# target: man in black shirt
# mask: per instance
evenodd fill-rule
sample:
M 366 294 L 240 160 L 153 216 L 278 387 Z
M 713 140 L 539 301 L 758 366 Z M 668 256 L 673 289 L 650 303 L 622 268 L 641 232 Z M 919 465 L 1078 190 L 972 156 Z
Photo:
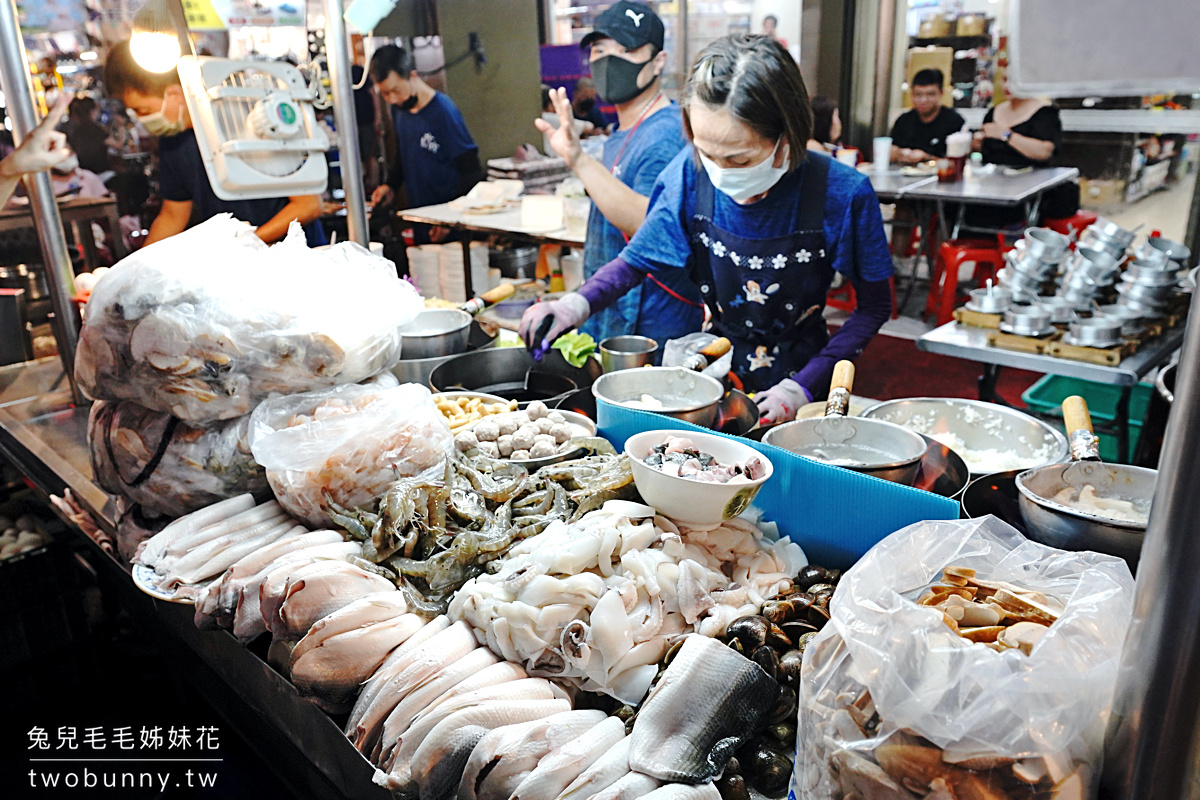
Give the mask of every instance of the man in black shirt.
M 107 131 L 95 122 L 96 104 L 91 97 L 80 97 L 72 100 L 69 107 L 69 121 L 63 128 L 68 144 L 78 157 L 79 166 L 98 175 L 109 170 L 106 139 Z
M 946 153 L 946 136 L 962 129 L 966 123 L 957 112 L 942 105 L 944 75 L 939 69 L 923 69 L 914 74 L 911 89 L 913 108 L 899 117 L 894 124 L 891 134 L 893 141 L 891 159 L 894 163 L 911 164 L 944 157 Z

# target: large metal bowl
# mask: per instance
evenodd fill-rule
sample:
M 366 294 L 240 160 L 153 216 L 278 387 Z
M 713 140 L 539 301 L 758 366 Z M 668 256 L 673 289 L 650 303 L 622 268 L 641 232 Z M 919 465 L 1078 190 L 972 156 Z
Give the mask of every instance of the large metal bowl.
M 718 406 L 725 393 L 723 385 L 716 379 L 691 370 L 678 367 L 645 367 L 603 374 L 591 387 L 598 401 L 618 406 L 653 412 L 680 419 L 705 427 L 711 428 L 716 416 Z M 661 403 L 661 407 L 653 407 L 641 400 L 646 394 Z
M 764 436 L 762 441 L 810 459 L 856 471 L 886 480 L 911 486 L 916 479 L 927 449 L 926 441 L 919 435 L 898 425 L 883 421 L 837 416 L 829 416 L 815 419 L 797 420 L 772 427 Z
M 863 413 L 864 417 L 892 422 L 932 438 L 942 434 L 952 434 L 962 443 L 961 447 L 970 451 L 1003 450 L 1012 452 L 1019 462 L 1011 464 L 988 464 L 968 457 L 958 450 L 974 477 L 1002 471 L 999 467 L 1027 469 L 1063 461 L 1069 452 L 1065 435 L 1046 423 L 1022 412 L 1000 405 L 969 399 L 923 397 L 888 401 L 872 406 Z
M 443 308 L 421 310 L 413 321 L 399 328 L 402 339 L 401 352 L 405 359 L 421 359 L 453 355 L 467 351 L 472 316 L 462 310 Z
M 1047 466 L 1023 472 L 1016 477 L 1020 508 L 1030 539 L 1065 550 L 1080 551 L 1095 551 L 1124 558 L 1132 567 L 1136 566 L 1147 525 L 1114 520 L 1062 505 L 1050 499 L 1068 485 L 1061 476 L 1070 465 L 1065 463 Z M 1133 500 L 1149 500 L 1153 498 L 1157 476 L 1157 470 L 1134 466 L 1079 462 L 1079 466 L 1095 467 L 1102 483 L 1105 472 L 1112 480 L 1112 484 L 1103 493 Z
M 430 387 L 435 391 L 465 390 L 489 393 L 516 400 L 523 405 L 534 400 L 541 400 L 552 406 L 561 396 L 575 389 L 589 384 L 601 370 L 598 361 L 589 358 L 581 369 L 569 365 L 558 350 L 551 350 L 537 363 L 524 347 L 502 347 L 461 354 L 447 360 L 432 371 L 429 378 Z

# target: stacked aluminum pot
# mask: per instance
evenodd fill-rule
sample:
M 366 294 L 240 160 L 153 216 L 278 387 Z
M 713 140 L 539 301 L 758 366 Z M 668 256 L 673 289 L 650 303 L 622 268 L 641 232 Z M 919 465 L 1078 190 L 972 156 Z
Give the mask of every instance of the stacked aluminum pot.
M 1122 275 L 1120 283 L 1117 288 L 1119 298 L 1116 305 L 1129 314 L 1137 314 L 1146 320 L 1164 317 L 1168 300 L 1177 287 L 1178 281 L 1177 269 L 1174 262 L 1166 259 L 1157 261 L 1139 259 L 1130 263 Z
M 1125 258 L 1126 252 L 1136 238 L 1136 233 L 1123 228 L 1118 225 L 1103 218 L 1098 218 L 1095 223 L 1086 228 L 1080 236 L 1078 244 L 1083 247 L 1105 251 L 1119 262 Z
M 1057 294 L 1072 304 L 1076 310 L 1090 310 L 1103 290 L 1113 285 L 1120 268 L 1120 260 L 1106 250 L 1079 246 L 1065 259 L 1061 284 Z
M 1029 228 L 1013 250 L 1005 254 L 1006 267 L 997 273 L 1001 286 L 1009 291 L 1016 302 L 1034 302 L 1042 292 L 1043 286 L 1055 276 L 1071 242 L 1068 238 L 1054 231 L 1043 228 Z

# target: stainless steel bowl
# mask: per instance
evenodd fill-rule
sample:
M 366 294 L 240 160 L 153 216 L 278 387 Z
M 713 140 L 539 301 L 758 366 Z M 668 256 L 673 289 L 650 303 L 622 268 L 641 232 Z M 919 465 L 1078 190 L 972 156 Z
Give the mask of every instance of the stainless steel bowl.
M 1025 251 L 1031 256 L 1039 260 L 1056 263 L 1064 256 L 1070 244 L 1070 240 L 1065 236 L 1050 229 L 1033 227 L 1026 230 L 1024 235 Z
M 1008 268 L 1002 268 L 997 274 L 999 284 L 1010 292 L 1014 301 L 1020 303 L 1028 303 L 1033 301 L 1041 290 L 1043 285 L 1042 281 L 1035 277 L 1029 277 Z
M 658 342 L 650 337 L 632 335 L 624 335 L 606 338 L 599 343 L 600 360 L 605 373 L 646 366 L 652 363 L 654 355 L 658 348 Z
M 1099 305 L 1095 309 L 1095 313 L 1104 317 L 1120 321 L 1121 325 L 1121 335 L 1126 338 L 1140 335 L 1145 326 L 1140 312 L 1118 304 Z
M 917 477 L 928 444 L 921 436 L 901 426 L 880 420 L 834 416 L 788 422 L 773 427 L 767 431 L 762 441 L 810 459 L 902 484 L 911 486 Z
M 1025 520 L 1028 538 L 1050 546 L 1073 551 L 1096 551 L 1124 558 L 1132 566 L 1137 564 L 1146 526 L 1090 514 L 1055 502 L 1052 498 L 1067 486 L 1061 475 L 1069 464 L 1056 464 L 1021 473 L 1016 479 L 1021 513 Z M 1152 501 L 1157 477 L 1156 470 L 1133 466 L 1104 464 L 1095 464 L 1098 483 L 1112 482 L 1104 490 L 1104 494 L 1136 501 Z
M 986 314 L 1001 314 L 1011 306 L 1013 298 L 1011 292 L 1005 287 L 994 287 L 975 289 L 970 292 L 971 299 L 966 305 L 968 310 Z
M 1158 265 L 1139 260 L 1130 264 L 1122 274 L 1122 281 L 1139 285 L 1151 287 L 1173 287 L 1179 282 L 1175 269 L 1163 269 Z
M 1052 324 L 1064 324 L 1070 322 L 1075 316 L 1075 303 L 1068 298 L 1057 296 L 1037 297 L 1035 304 L 1045 310 L 1049 316 Z
M 412 322 L 400 328 L 402 339 L 401 351 L 404 359 L 422 359 L 454 355 L 467 351 L 472 316 L 458 309 L 423 309 Z
M 1164 306 L 1175 289 L 1175 284 L 1168 284 L 1157 286 L 1149 286 L 1133 283 L 1123 282 L 1117 286 L 1117 291 L 1124 297 L 1134 302 Z
M 1104 250 L 1085 247 L 1077 247 L 1065 261 L 1064 269 L 1065 275 L 1082 274 L 1100 282 L 1114 275 L 1119 269 L 1119 259 Z
M 1046 310 L 1038 306 L 1030 304 L 1014 304 L 1005 313 L 1001 327 L 1002 331 L 1016 335 L 1036 337 L 1046 335 L 1054 331 L 1050 321 L 1050 316 Z
M 932 438 L 951 433 L 960 448 L 959 455 L 963 457 L 974 476 L 1000 471 L 996 467 L 1029 469 L 1038 466 L 1059 462 L 1067 456 L 1068 446 L 1065 436 L 1049 424 L 1015 409 L 975 400 L 948 398 L 921 397 L 888 401 L 874 405 L 863 413 L 864 417 L 891 422 Z M 992 450 L 1012 452 L 1015 463 L 981 461 L 977 453 Z
M 604 374 L 591 386 L 598 402 L 657 413 L 694 423 L 703 427 L 711 427 L 716 416 L 718 405 L 725 393 L 723 385 L 715 379 L 694 371 L 677 367 L 646 367 L 639 369 L 618 371 Z M 642 400 L 647 396 L 662 406 Z
M 1075 346 L 1105 348 L 1121 343 L 1121 320 L 1103 316 L 1094 317 L 1074 320 L 1068 325 L 1068 332 L 1064 339 L 1066 343 Z
M 1150 237 L 1146 243 L 1148 248 L 1164 254 L 1166 258 L 1181 267 L 1187 267 L 1191 257 L 1189 248 L 1182 244 L 1162 237 Z

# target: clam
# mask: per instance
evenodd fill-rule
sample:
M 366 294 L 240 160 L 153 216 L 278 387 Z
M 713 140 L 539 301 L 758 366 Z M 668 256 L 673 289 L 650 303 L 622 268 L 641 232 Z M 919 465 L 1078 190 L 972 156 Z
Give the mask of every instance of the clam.
M 793 764 L 786 756 L 768 745 L 761 739 L 751 743 L 748 748 L 749 754 L 746 766 L 746 776 L 751 786 L 764 794 L 772 797 L 780 795 L 786 789 L 792 772 Z
M 767 642 L 768 633 L 773 624 L 766 618 L 758 615 L 752 615 L 737 619 L 729 625 L 726 632 L 728 636 L 736 638 L 741 646 L 739 650 L 744 653 L 752 653 Z
M 720 793 L 722 800 L 750 800 L 750 795 L 746 785 L 745 779 L 739 774 L 731 774 L 727 770 L 723 777 L 716 782 L 716 787 Z
M 751 659 L 761 667 L 774 680 L 778 680 L 780 675 L 780 660 L 774 649 L 769 645 L 763 645 L 755 650 L 751 655 Z

